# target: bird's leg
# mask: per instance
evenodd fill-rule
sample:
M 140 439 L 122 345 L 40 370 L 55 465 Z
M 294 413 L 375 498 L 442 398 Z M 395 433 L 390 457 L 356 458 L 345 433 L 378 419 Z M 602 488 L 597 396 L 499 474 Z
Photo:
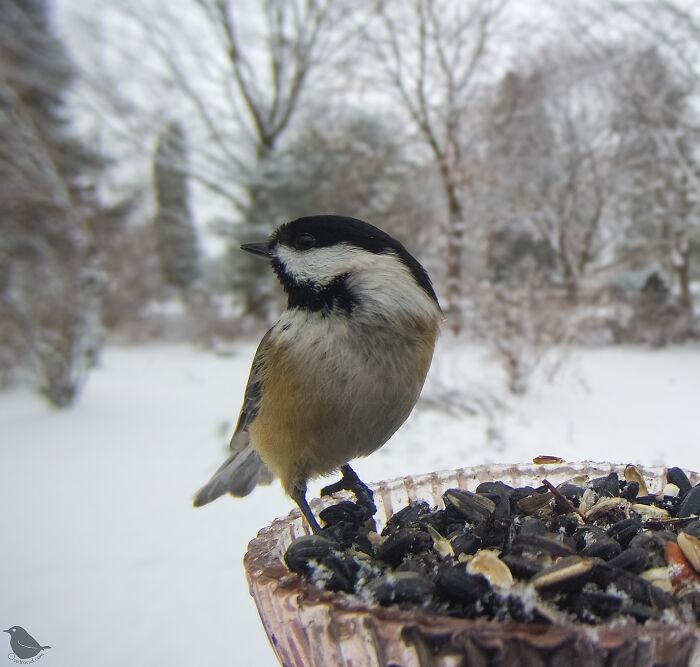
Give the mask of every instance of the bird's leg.
M 377 510 L 373 498 L 373 493 L 369 487 L 362 482 L 352 468 L 347 463 L 340 468 L 343 477 L 337 482 L 322 488 L 321 492 L 321 496 L 327 496 L 341 490 L 347 490 L 354 493 L 358 504 L 366 509 L 368 518 L 374 515 Z
M 321 529 L 306 500 L 306 492 L 307 486 L 305 481 L 295 483 L 291 490 L 290 497 L 296 502 L 307 521 L 313 533 L 318 533 Z

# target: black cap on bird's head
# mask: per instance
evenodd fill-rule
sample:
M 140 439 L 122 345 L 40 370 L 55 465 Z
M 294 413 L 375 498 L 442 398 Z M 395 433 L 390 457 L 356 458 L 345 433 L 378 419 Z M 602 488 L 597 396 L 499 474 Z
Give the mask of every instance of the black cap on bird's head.
M 437 299 L 427 272 L 399 241 L 380 229 L 361 220 L 349 217 L 329 215 L 320 215 L 300 218 L 279 226 L 267 242 L 246 244 L 240 247 L 248 252 L 270 258 L 277 275 L 288 294 L 301 289 L 310 289 L 316 292 L 343 281 L 357 271 L 362 270 L 381 272 L 381 267 L 370 259 L 391 258 L 405 268 L 418 286 L 437 304 Z M 395 274 L 398 280 L 407 273 L 403 272 Z

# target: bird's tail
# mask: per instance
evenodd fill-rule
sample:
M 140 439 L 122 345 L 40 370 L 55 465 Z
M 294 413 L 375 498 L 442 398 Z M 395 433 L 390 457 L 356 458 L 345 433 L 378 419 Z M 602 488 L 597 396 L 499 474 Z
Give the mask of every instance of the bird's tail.
M 225 493 L 229 493 L 234 496 L 241 497 L 249 494 L 258 483 L 269 483 L 274 477 L 252 446 L 248 445 L 242 449 L 234 451 L 231 455 L 206 484 L 196 493 L 193 503 L 196 508 L 209 503 Z

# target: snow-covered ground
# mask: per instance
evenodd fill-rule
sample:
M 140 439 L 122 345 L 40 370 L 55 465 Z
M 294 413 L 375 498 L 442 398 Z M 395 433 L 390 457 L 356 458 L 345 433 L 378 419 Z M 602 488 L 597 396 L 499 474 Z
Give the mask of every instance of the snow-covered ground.
M 248 541 L 268 521 L 293 507 L 275 483 L 242 500 L 223 499 L 198 511 L 190 506 L 191 495 L 221 462 L 228 434 L 237 415 L 254 345 L 239 345 L 231 357 L 220 357 L 185 347 L 109 348 L 78 405 L 70 411 L 54 412 L 26 390 L 0 394 L 0 528 L 3 566 L 0 571 L 0 626 L 22 625 L 43 644 L 51 645 L 44 658 L 46 667 L 94 665 L 276 665 L 249 594 L 241 563 Z M 426 402 L 383 449 L 354 466 L 365 481 L 480 463 L 526 461 L 538 454 L 556 454 L 569 460 L 592 459 L 651 464 L 666 463 L 700 470 L 700 348 L 694 346 L 655 351 L 624 348 L 576 351 L 553 381 L 538 383 L 526 398 L 506 398 L 508 411 L 497 409 L 490 419 L 440 412 Z M 426 392 L 429 398 L 451 387 L 462 387 L 473 396 L 493 396 L 502 382 L 497 368 L 482 348 L 443 338 Z

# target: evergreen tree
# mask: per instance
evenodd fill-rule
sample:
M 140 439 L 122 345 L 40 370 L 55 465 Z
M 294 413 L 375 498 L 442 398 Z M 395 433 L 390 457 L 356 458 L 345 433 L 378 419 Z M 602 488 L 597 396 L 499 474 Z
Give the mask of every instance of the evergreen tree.
M 56 406 L 68 406 L 75 398 L 97 356 L 100 343 L 99 311 L 101 282 L 93 237 L 97 216 L 93 176 L 102 162 L 74 136 L 66 115 L 66 96 L 75 74 L 64 47 L 53 31 L 46 0 L 4 0 L 0 5 L 0 323 L 0 371 L 6 380 L 23 368 L 32 371 L 42 393 Z
M 154 179 L 157 201 L 157 210 L 155 222 L 162 276 L 165 283 L 181 289 L 188 289 L 200 277 L 200 260 L 197 239 L 190 208 L 187 178 L 187 148 L 183 127 L 178 123 L 171 123 L 162 131 L 157 144 L 154 169 Z
M 490 280 L 518 286 L 531 279 L 553 281 L 556 258 L 546 239 L 541 238 L 534 220 L 536 214 L 533 193 L 545 192 L 552 179 L 556 141 L 545 106 L 546 88 L 541 76 L 509 71 L 499 83 L 493 105 L 487 108 L 484 136 L 488 138 L 484 171 L 489 175 L 486 185 L 481 188 L 487 224 L 487 262 Z

